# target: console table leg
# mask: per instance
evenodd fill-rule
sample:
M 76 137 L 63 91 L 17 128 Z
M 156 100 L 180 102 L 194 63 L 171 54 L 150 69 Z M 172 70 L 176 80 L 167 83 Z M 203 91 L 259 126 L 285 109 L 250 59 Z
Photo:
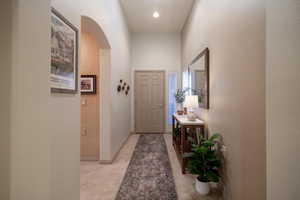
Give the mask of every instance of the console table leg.
M 174 147 L 175 145 L 175 139 L 176 141 L 175 134 L 175 119 L 173 115 L 172 118 L 172 142 Z
M 202 135 L 204 132 L 204 122 L 198 119 L 198 121 L 196 122 L 191 123 L 191 122 L 187 123 L 186 119 L 187 118 L 183 116 L 179 116 L 175 114 L 172 116 L 172 120 L 173 140 L 173 145 L 176 152 L 178 158 L 181 162 L 180 161 L 181 166 L 182 174 L 186 174 L 186 170 L 188 162 L 188 158 L 184 157 L 185 153 L 191 152 L 191 144 L 188 140 L 188 133 L 194 140 L 198 137 L 196 135 L 197 131 L 197 127 L 201 129 Z M 178 133 L 175 137 L 175 130 L 178 130 L 179 127 L 179 135 Z
M 185 140 L 186 142 L 185 137 L 186 132 L 185 134 L 185 129 L 182 125 L 181 130 L 181 152 L 182 156 L 181 154 L 182 158 L 182 174 L 185 174 L 186 162 L 186 158 L 183 157 L 185 156 L 183 156 L 185 152 Z

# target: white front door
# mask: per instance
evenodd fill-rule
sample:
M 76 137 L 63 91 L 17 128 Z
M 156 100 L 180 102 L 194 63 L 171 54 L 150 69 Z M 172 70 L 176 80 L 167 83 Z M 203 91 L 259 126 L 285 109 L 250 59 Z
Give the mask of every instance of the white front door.
M 164 132 L 165 116 L 165 97 L 164 99 L 165 93 L 165 75 L 164 71 L 136 71 L 135 74 L 135 132 L 155 132 L 160 133 Z

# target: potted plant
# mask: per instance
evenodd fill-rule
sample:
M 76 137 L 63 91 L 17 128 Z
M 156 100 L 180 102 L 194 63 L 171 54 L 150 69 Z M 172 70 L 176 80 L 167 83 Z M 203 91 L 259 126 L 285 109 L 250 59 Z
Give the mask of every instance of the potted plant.
M 188 89 L 183 90 L 181 89 L 177 89 L 176 93 L 174 95 L 177 105 L 176 103 L 176 109 L 178 114 L 183 114 L 183 107 L 182 105 L 185 100 L 185 94 Z
M 217 144 L 218 140 L 221 136 L 218 134 L 213 134 L 210 138 L 206 139 L 200 135 L 201 136 L 197 135 L 197 142 L 192 144 L 192 152 L 184 155 L 189 158 L 187 167 L 188 167 L 189 172 L 193 174 L 197 174 L 195 188 L 196 186 L 196 191 L 202 195 L 206 195 L 210 192 L 210 187 L 209 182 L 215 182 L 215 183 L 219 182 L 220 176 L 219 172 L 221 165 L 221 159 L 220 155 L 217 150 Z

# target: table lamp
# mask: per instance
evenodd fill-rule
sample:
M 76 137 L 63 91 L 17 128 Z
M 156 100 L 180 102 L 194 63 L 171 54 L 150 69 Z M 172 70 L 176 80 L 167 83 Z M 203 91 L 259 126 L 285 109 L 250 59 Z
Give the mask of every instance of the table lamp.
M 189 121 L 195 121 L 197 119 L 197 115 L 194 113 L 195 109 L 199 107 L 198 98 L 198 96 L 196 95 L 192 95 L 190 96 L 186 96 L 184 104 L 185 108 L 186 106 L 188 110 L 187 117 Z

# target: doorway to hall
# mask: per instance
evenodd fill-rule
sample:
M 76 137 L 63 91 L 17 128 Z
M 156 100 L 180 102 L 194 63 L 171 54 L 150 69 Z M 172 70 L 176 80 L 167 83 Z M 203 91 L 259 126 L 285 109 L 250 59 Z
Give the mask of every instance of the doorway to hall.
M 92 34 L 82 30 L 81 35 L 81 44 L 80 48 L 81 54 L 80 65 L 81 63 L 80 71 L 81 79 L 80 83 L 81 93 L 81 108 L 80 106 L 81 114 L 81 148 L 80 154 L 81 160 L 92 160 L 96 161 L 99 160 L 100 146 L 100 104 L 99 97 L 100 92 L 98 87 L 99 83 L 100 67 L 99 51 L 100 47 L 95 38 Z
M 81 77 L 80 80 L 81 104 L 80 103 L 81 117 L 80 152 L 80 157 L 81 161 L 101 161 L 109 158 L 110 154 L 110 141 L 108 141 L 109 135 L 109 119 L 103 117 L 105 113 L 111 112 L 109 105 L 111 82 L 109 78 L 110 76 L 110 46 L 106 37 L 100 26 L 92 19 L 86 16 L 82 16 L 81 21 L 80 55 L 80 73 Z

